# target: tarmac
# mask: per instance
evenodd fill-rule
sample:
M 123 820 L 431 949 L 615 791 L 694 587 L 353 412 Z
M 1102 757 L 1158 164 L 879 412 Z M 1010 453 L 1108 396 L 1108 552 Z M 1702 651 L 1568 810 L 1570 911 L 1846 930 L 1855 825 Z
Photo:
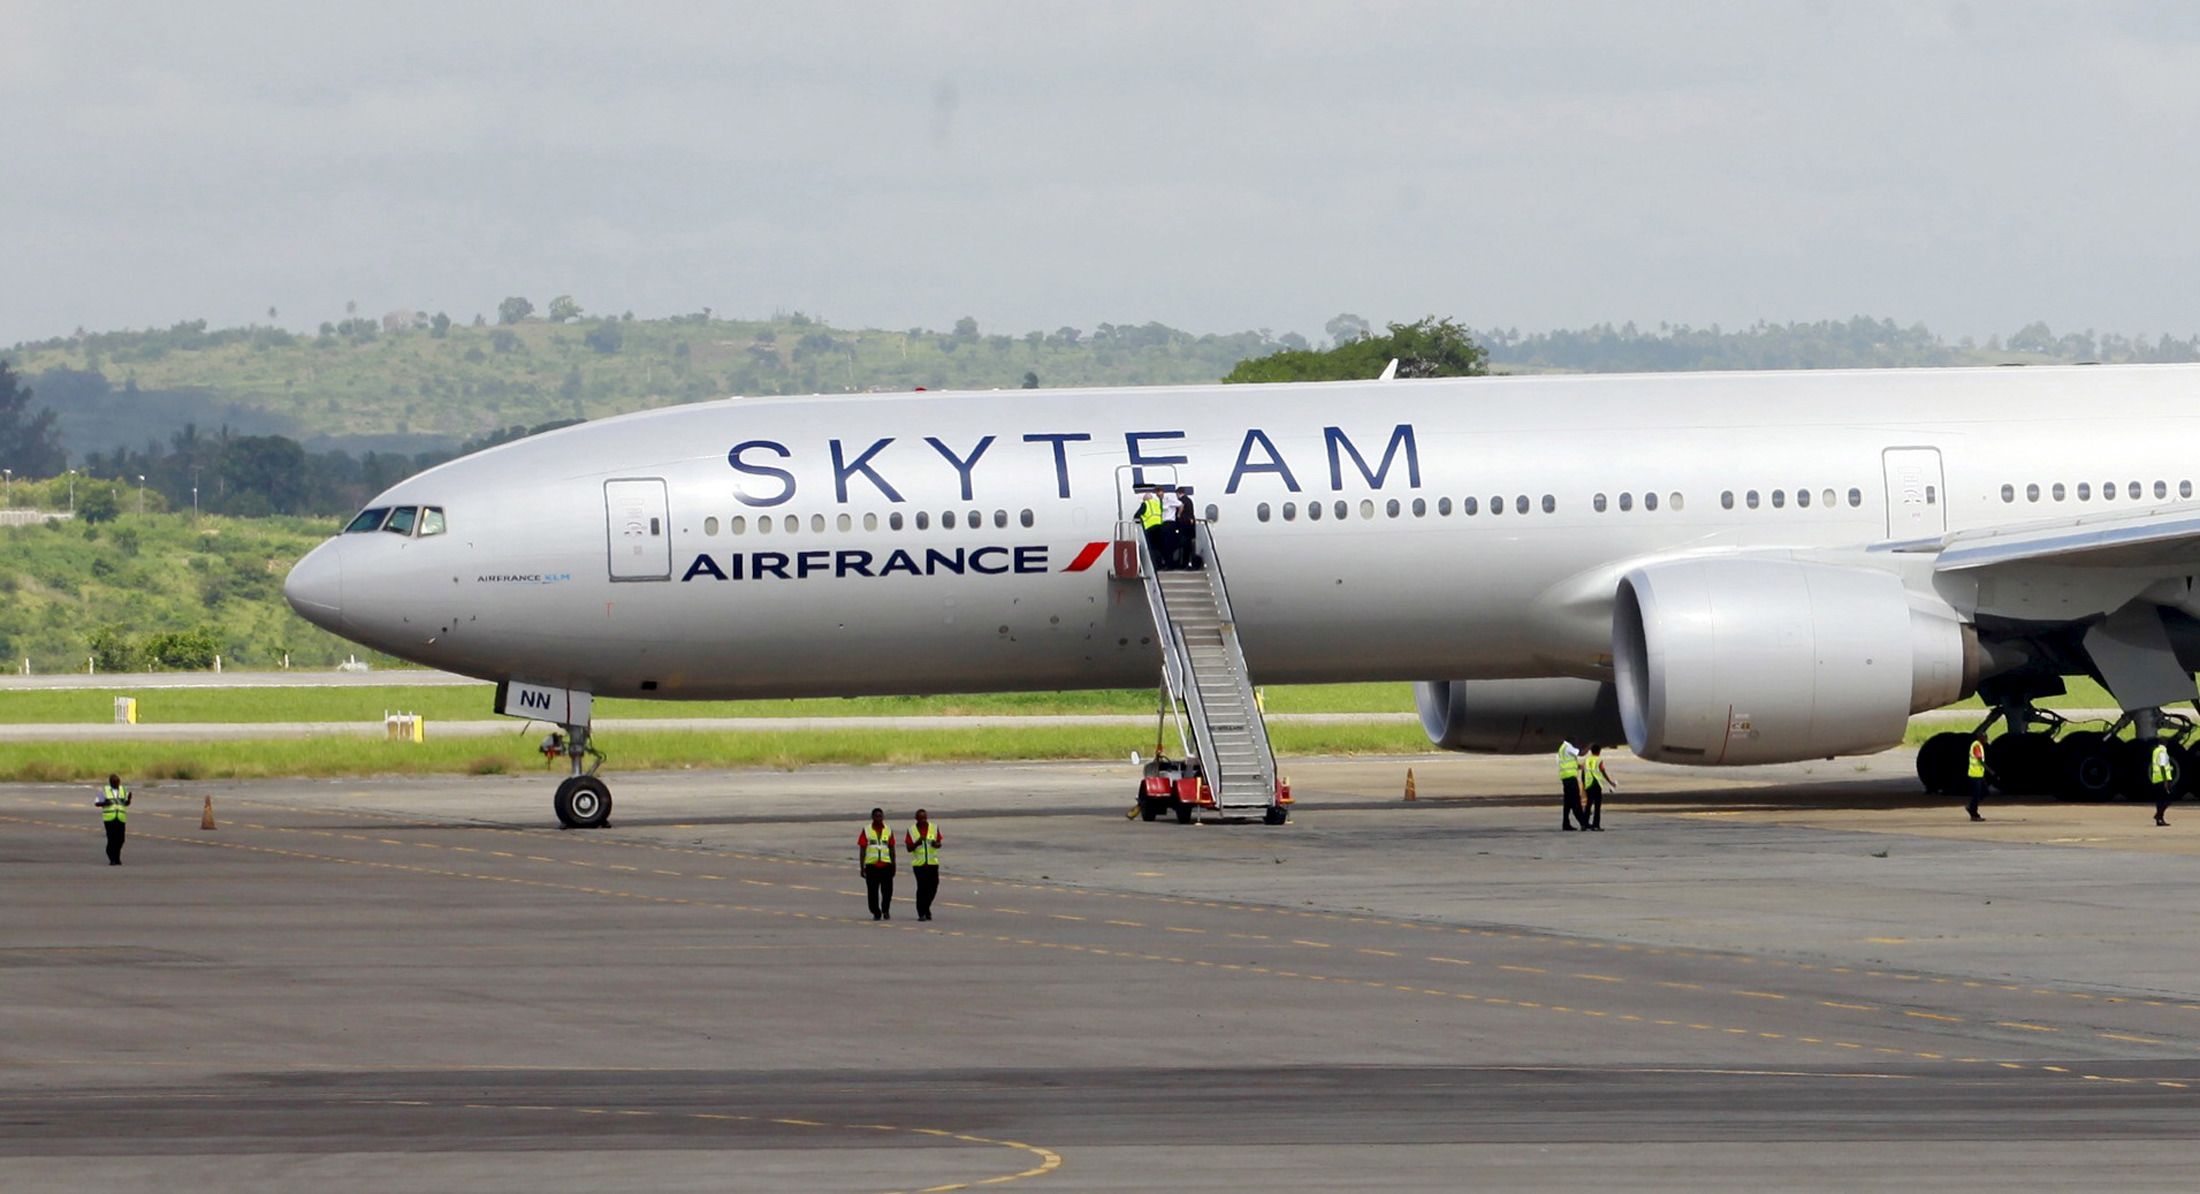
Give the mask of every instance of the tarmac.
M 2200 932 L 2186 913 L 2200 872 L 2200 814 L 2157 831 L 2142 806 L 1992 802 L 1984 825 L 1916 793 L 1906 753 L 1871 760 L 1711 773 L 1620 763 L 1603 833 L 1560 833 L 1544 759 L 1290 760 L 1299 802 L 1291 825 L 1180 825 L 1129 820 L 1130 769 L 1093 763 L 616 774 L 609 829 L 556 830 L 544 776 L 139 784 L 124 867 L 106 867 L 88 788 L 0 784 L 0 1185 L 12 1189 L 925 1190 L 2187 1188 L 2200 1152 Z M 916 921 L 905 875 L 892 921 L 870 919 L 855 868 L 854 830 L 874 803 L 901 826 L 920 803 L 942 824 L 946 877 L 935 921 Z

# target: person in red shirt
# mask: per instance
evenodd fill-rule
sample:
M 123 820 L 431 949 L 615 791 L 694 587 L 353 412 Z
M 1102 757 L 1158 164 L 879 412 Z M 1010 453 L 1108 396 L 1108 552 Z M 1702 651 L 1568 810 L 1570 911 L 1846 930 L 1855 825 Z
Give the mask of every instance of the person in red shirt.
M 882 808 L 873 808 L 870 822 L 859 834 L 859 866 L 866 884 L 867 901 L 874 920 L 889 920 L 896 865 L 894 833 L 884 823 Z
M 904 842 L 916 882 L 916 904 L 919 921 L 932 920 L 931 909 L 937 892 L 939 871 L 938 858 L 942 839 L 938 826 L 929 822 L 927 811 L 921 808 L 915 811 L 914 825 L 906 835 Z

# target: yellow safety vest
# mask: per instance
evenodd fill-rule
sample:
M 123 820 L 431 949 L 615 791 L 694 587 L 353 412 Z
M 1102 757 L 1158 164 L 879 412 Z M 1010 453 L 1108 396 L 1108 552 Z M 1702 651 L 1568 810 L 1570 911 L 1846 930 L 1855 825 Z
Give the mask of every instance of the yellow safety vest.
M 1561 779 L 1576 778 L 1580 775 L 1580 759 L 1578 755 L 1562 747 L 1558 753 L 1559 775 Z
M 894 833 L 890 826 L 882 830 L 875 829 L 866 824 L 863 831 L 866 839 L 864 850 L 864 866 L 889 865 L 893 862 L 893 848 Z
M 123 802 L 129 798 L 128 789 L 103 788 L 102 797 L 106 802 L 102 809 L 102 821 L 127 822 L 127 806 Z
M 1140 508 L 1138 518 L 1141 527 L 1149 530 L 1161 525 L 1165 520 L 1162 504 L 1157 496 L 1148 494 Z
M 2171 782 L 2174 772 L 2168 748 L 2164 745 L 2158 743 L 2153 749 L 2151 757 L 2151 781 L 2157 785 L 2165 785 Z
M 938 866 L 938 853 L 940 836 L 937 824 L 930 824 L 920 833 L 914 833 L 915 846 L 910 853 L 911 866 Z
M 1983 743 L 1973 740 L 1968 750 L 1967 777 L 1974 779 L 1983 778 L 1986 772 L 1985 759 L 1985 749 Z
M 1601 759 L 1597 756 L 1584 756 L 1580 763 L 1583 782 L 1586 788 L 1601 789 L 1606 778 L 1603 772 Z

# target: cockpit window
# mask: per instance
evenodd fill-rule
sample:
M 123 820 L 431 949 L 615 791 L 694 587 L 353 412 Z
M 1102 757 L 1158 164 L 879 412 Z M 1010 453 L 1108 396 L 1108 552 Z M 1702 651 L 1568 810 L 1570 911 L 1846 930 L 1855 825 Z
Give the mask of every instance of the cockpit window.
M 417 519 L 418 507 L 405 506 L 394 509 L 383 528 L 385 532 L 408 536 L 412 534 Z
M 433 507 L 425 507 L 422 511 L 418 535 L 422 537 L 441 534 L 446 530 L 445 516 L 441 508 Z
M 362 510 L 345 529 L 345 533 L 356 533 L 371 532 L 379 529 L 383 520 L 390 510 L 386 507 L 377 507 Z

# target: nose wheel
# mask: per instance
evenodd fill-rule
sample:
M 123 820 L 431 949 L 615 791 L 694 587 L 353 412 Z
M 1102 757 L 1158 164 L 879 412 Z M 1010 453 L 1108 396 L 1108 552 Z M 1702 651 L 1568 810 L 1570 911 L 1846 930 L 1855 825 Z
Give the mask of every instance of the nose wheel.
M 607 823 L 613 805 L 607 785 L 593 775 L 573 776 L 561 782 L 555 793 L 553 805 L 558 820 L 565 828 L 599 828 Z

